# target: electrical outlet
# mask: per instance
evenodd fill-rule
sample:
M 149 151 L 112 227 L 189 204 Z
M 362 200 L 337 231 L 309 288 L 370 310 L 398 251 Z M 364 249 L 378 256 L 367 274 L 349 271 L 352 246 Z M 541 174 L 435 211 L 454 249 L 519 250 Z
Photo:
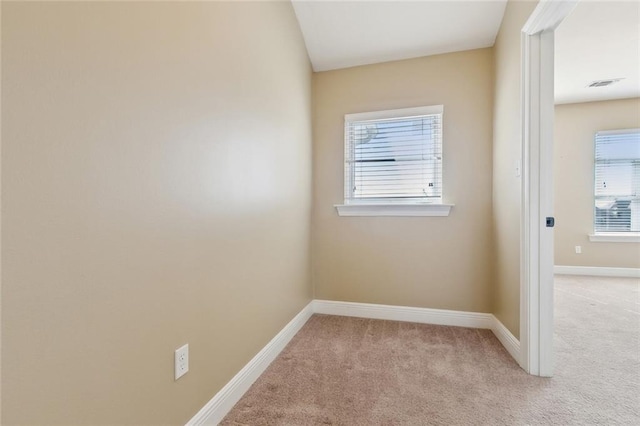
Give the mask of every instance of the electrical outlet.
M 177 380 L 189 371 L 189 350 L 188 343 L 184 345 L 175 351 L 175 380 Z
M 582 253 L 581 246 L 577 245 L 576 247 L 575 245 L 575 252 L 576 254 L 580 254 Z

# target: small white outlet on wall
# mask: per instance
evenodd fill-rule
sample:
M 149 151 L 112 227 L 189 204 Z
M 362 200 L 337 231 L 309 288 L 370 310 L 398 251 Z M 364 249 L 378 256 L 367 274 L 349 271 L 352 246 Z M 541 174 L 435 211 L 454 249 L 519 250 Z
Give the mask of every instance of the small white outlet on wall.
M 581 246 L 577 245 L 575 247 L 575 253 L 577 254 L 581 254 L 582 252 Z
M 177 380 L 189 371 L 189 350 L 188 343 L 184 345 L 175 351 L 175 380 Z

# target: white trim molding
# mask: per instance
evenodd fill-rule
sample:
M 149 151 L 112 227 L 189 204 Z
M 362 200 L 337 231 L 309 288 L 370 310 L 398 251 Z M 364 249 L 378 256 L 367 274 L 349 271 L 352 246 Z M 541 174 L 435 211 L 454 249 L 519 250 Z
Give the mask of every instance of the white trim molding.
M 490 329 L 512 357 L 518 362 L 521 355 L 519 342 L 501 322 L 493 314 L 459 311 L 362 303 L 320 300 L 313 300 L 295 317 L 252 359 L 188 422 L 185 426 L 217 425 L 227 414 L 285 347 L 293 337 L 298 332 L 314 313 L 332 315 L 409 322 L 483 329 Z
M 552 376 L 553 368 L 553 228 L 545 228 L 545 218 L 553 216 L 553 165 L 554 71 L 554 30 L 571 12 L 578 2 L 572 1 L 561 1 L 541 0 L 523 27 L 521 34 L 521 90 L 522 170 L 520 295 L 520 339 L 521 349 L 520 364 L 524 370 L 533 375 Z
M 578 0 L 541 0 L 538 7 L 535 9 L 522 29 L 523 32 L 529 35 L 533 35 L 545 31 L 554 31 L 560 24 L 573 10 L 578 4 Z
M 367 204 L 363 203 L 359 204 L 341 204 L 333 206 L 337 209 L 339 216 L 438 216 L 440 217 L 449 216 L 453 204 L 428 204 L 424 203 L 406 204 Z
M 205 425 L 217 425 L 241 398 L 250 387 L 266 369 L 313 314 L 313 302 L 311 302 L 299 313 L 255 356 L 188 422 L 186 426 Z
M 634 232 L 628 233 L 607 233 L 589 234 L 589 240 L 592 242 L 607 242 L 630 243 L 636 243 L 640 242 L 640 233 Z
M 314 313 L 343 316 L 410 322 L 429 324 L 454 326 L 487 329 L 492 329 L 492 314 L 458 311 L 400 306 L 322 300 L 313 300 Z
M 404 118 L 417 117 L 426 115 L 443 114 L 444 109 L 444 105 L 434 105 L 430 106 L 425 106 L 405 108 L 389 110 L 364 112 L 347 114 L 344 117 L 346 121 L 376 120 L 394 118 Z
M 520 363 L 521 352 L 520 347 L 520 341 L 493 315 L 491 315 L 492 319 L 492 325 L 491 329 L 494 334 L 507 351 L 516 361 L 516 362 Z
M 606 267 L 569 266 L 559 265 L 554 266 L 554 273 L 560 275 L 573 275 L 594 276 L 617 277 L 621 277 L 640 278 L 640 268 L 628 268 Z
M 510 355 L 519 363 L 521 354 L 519 341 L 493 314 L 412 307 L 322 300 L 313 300 L 314 313 L 343 316 L 387 320 L 462 327 L 484 329 L 490 329 Z

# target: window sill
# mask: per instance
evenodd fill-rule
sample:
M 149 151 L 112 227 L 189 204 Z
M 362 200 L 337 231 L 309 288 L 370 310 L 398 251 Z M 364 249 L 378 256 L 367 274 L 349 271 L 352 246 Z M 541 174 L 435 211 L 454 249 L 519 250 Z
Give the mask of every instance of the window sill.
M 449 216 L 451 208 L 455 205 L 449 204 L 341 204 L 335 206 L 339 216 L 432 216 L 438 216 L 440 217 Z
M 605 233 L 589 234 L 589 240 L 592 242 L 612 242 L 635 243 L 640 242 L 640 233 L 636 232 L 630 233 Z

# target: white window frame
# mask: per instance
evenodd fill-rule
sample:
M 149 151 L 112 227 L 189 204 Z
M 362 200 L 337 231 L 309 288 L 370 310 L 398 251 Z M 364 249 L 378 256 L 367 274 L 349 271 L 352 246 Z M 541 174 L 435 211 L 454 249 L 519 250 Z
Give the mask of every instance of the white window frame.
M 613 242 L 622 243 L 635 243 L 640 242 L 640 232 L 636 231 L 610 232 L 596 230 L 596 220 L 595 199 L 596 195 L 595 190 L 595 180 L 597 164 L 597 160 L 595 157 L 595 153 L 597 149 L 598 135 L 632 134 L 635 133 L 640 133 L 640 129 L 634 128 L 636 129 L 624 129 L 604 131 L 597 132 L 594 137 L 594 162 L 593 166 L 594 178 L 594 187 L 593 185 L 594 195 L 593 218 L 592 222 L 593 228 L 593 233 L 589 234 L 589 240 L 592 242 L 605 242 L 609 243 Z
M 355 200 L 344 193 L 344 204 L 335 204 L 339 216 L 449 216 L 453 204 L 444 204 L 441 197 L 438 201 L 427 202 L 420 200 L 411 200 L 403 201 L 379 199 L 373 200 Z M 344 141 L 345 151 L 345 171 L 344 175 L 345 183 L 345 191 L 352 178 L 347 175 L 346 161 L 350 155 L 347 150 L 349 145 L 346 131 L 348 123 L 356 121 L 393 119 L 398 118 L 407 118 L 428 115 L 439 114 L 443 117 L 444 109 L 443 105 L 418 107 L 350 114 L 345 115 L 345 137 Z

